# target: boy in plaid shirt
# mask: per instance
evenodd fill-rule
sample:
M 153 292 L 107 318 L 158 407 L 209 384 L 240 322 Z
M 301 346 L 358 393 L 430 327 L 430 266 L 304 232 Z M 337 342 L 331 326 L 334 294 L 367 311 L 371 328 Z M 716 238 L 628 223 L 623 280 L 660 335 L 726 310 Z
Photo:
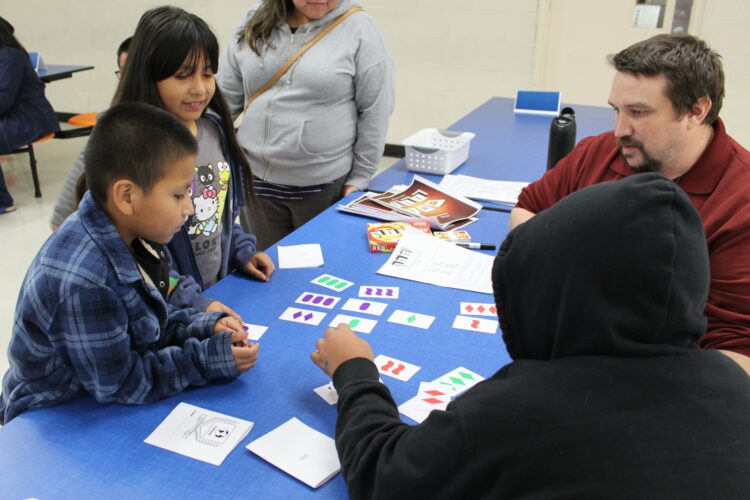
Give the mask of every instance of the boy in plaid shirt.
M 126 103 L 111 108 L 99 120 L 89 140 L 85 156 L 86 179 L 89 189 L 76 212 L 47 240 L 32 263 L 19 294 L 9 352 L 10 368 L 4 377 L 0 405 L 0 421 L 6 423 L 28 408 L 48 406 L 88 393 L 102 403 L 143 404 L 171 395 L 191 385 L 203 385 L 214 378 L 233 377 L 255 365 L 260 346 L 248 344 L 241 324 L 224 313 L 202 313 L 192 309 L 175 309 L 164 300 L 168 289 L 168 262 L 160 245 L 168 243 L 194 209 L 188 193 L 193 177 L 197 144 L 191 133 L 177 118 L 164 111 L 142 103 Z

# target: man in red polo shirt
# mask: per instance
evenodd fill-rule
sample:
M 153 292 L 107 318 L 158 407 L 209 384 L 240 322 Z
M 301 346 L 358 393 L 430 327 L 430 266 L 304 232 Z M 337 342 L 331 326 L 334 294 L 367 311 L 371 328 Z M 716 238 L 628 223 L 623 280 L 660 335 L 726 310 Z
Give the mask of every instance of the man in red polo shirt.
M 720 56 L 699 39 L 688 34 L 661 34 L 635 44 L 608 58 L 616 70 L 608 102 L 616 111 L 615 131 L 583 139 L 572 152 L 541 178 L 524 189 L 511 215 L 511 228 L 527 220 L 572 192 L 592 184 L 620 179 L 641 172 L 655 171 L 674 181 L 688 194 L 703 221 L 710 257 L 711 280 L 709 296 L 705 311 L 709 327 L 700 344 L 705 348 L 720 349 L 750 373 L 750 153 L 727 135 L 722 120 L 718 117 L 724 95 L 724 77 Z M 592 235 L 591 245 L 596 245 L 596 235 Z

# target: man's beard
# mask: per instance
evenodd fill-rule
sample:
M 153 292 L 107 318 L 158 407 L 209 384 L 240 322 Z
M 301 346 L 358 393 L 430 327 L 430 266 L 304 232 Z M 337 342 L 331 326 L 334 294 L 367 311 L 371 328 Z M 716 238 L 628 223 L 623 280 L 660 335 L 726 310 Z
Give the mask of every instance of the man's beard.
M 629 165 L 627 158 L 623 157 L 628 165 L 635 173 L 654 172 L 661 173 L 663 166 L 661 162 L 650 157 L 645 150 L 642 143 L 634 140 L 628 136 L 625 137 L 617 138 L 618 147 L 632 147 L 637 149 L 641 152 L 643 159 L 643 163 L 638 166 Z M 620 153 L 622 156 L 622 151 L 620 148 Z

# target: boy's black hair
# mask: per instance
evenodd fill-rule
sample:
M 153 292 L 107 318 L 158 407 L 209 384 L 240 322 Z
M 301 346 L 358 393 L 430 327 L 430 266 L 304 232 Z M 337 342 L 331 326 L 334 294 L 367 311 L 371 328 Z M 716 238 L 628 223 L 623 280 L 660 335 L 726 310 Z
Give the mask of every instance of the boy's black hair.
M 122 41 L 117 50 L 117 61 L 116 61 L 119 65 L 119 60 L 120 56 L 124 53 L 129 52 L 130 45 L 133 37 L 131 36 Z
M 106 203 L 109 187 L 115 182 L 124 178 L 132 181 L 147 193 L 155 183 L 167 175 L 169 166 L 174 161 L 188 155 L 196 155 L 198 147 L 197 141 L 183 123 L 173 115 L 154 106 L 142 103 L 130 102 L 114 106 L 99 117 L 90 137 L 84 155 L 86 182 L 93 198 L 102 204 Z

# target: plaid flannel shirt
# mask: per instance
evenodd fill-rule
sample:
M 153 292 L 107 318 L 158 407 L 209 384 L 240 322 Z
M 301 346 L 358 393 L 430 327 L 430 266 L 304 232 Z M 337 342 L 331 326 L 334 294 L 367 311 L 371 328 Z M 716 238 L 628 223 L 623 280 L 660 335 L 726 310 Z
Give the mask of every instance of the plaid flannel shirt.
M 12 336 L 8 352 L 10 367 L 3 380 L 3 392 L 0 396 L 0 420 L 7 422 L 28 408 L 52 405 L 86 392 L 102 403 L 113 402 L 129 404 L 147 403 L 178 392 L 191 385 L 204 385 L 212 378 L 238 376 L 231 350 L 230 333 L 213 335 L 213 326 L 223 313 L 201 313 L 191 309 L 177 309 L 165 302 L 155 287 L 144 283 L 130 251 L 102 207 L 87 193 L 79 208 L 43 246 L 30 266 L 18 297 Z

